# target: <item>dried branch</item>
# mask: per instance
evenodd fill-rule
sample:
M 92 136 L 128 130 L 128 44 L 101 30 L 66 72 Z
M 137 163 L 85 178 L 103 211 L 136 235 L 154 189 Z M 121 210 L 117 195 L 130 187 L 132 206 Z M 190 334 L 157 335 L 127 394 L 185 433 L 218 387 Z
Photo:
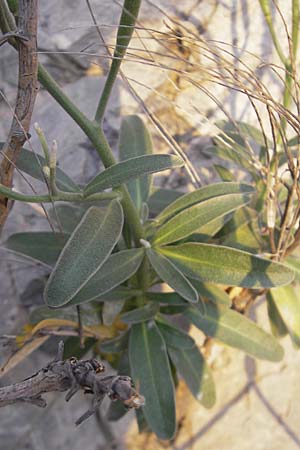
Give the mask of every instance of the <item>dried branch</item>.
M 14 167 L 25 141 L 29 139 L 28 135 L 32 113 L 38 89 L 37 72 L 38 68 L 37 49 L 37 28 L 38 6 L 38 0 L 19 0 L 18 29 L 16 43 L 19 55 L 19 68 L 18 89 L 13 120 L 7 140 L 2 149 L 2 157 L 0 165 L 0 183 L 9 188 L 12 184 Z M 8 198 L 2 194 L 0 197 L 0 226 L 3 226 L 9 211 Z
M 119 400 L 128 408 L 138 408 L 144 405 L 144 397 L 138 394 L 133 387 L 131 378 L 127 376 L 99 376 L 99 373 L 105 372 L 105 368 L 100 362 L 95 359 L 83 360 L 77 360 L 75 356 L 63 361 L 63 340 L 59 345 L 58 354 L 55 360 L 51 362 L 32 376 L 18 383 L 0 388 L 0 407 L 20 402 L 28 402 L 40 407 L 46 407 L 46 402 L 42 395 L 47 392 L 60 391 L 69 391 L 66 396 L 66 401 L 70 400 L 72 396 L 80 390 L 93 395 L 92 407 L 76 421 L 76 425 L 78 425 L 95 413 L 106 395 L 113 401 Z

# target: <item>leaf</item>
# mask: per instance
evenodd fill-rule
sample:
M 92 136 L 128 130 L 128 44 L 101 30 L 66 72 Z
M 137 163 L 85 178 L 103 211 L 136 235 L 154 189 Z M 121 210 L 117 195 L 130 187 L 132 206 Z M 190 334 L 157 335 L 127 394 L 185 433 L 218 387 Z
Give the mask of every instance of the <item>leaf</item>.
M 201 202 L 183 210 L 174 217 L 162 225 L 162 227 L 154 234 L 153 245 L 165 245 L 182 239 L 190 235 L 195 232 L 201 233 L 201 228 L 207 225 L 217 219 L 224 216 L 233 211 L 249 203 L 250 199 L 249 195 L 241 194 L 230 194 L 226 195 L 223 195 Z M 219 227 L 217 227 L 216 232 L 218 231 Z M 211 234 L 214 234 L 213 229 Z
M 133 325 L 131 330 L 129 344 L 129 357 L 132 376 L 136 385 L 140 387 L 141 394 L 145 396 L 146 403 L 143 409 L 144 415 L 150 427 L 157 435 L 161 439 L 170 439 L 174 436 L 176 429 L 174 386 L 165 344 L 163 339 L 154 321 L 149 321 Z
M 42 168 L 47 165 L 46 161 L 44 157 L 29 150 L 23 148 L 18 158 L 16 163 L 16 167 L 23 172 L 29 175 L 38 180 L 45 182 L 45 179 Z M 72 179 L 64 172 L 58 167 L 56 169 L 56 184 L 59 189 L 68 192 L 80 192 L 80 187 L 74 183 Z
M 180 306 L 188 305 L 188 304 L 180 295 L 175 292 L 147 292 L 146 295 L 147 298 L 152 301 L 156 301 L 161 304 L 173 305 Z
M 121 285 L 101 295 L 100 299 L 104 302 L 109 301 L 113 301 L 126 300 L 130 298 L 141 294 L 141 291 L 124 286 Z
M 182 377 L 195 398 L 206 408 L 210 408 L 215 404 L 216 398 L 215 385 L 209 368 L 204 358 L 198 348 L 195 346 L 187 351 L 181 348 L 168 347 L 168 352 L 173 363 Z
M 38 348 L 49 339 L 49 336 L 41 336 L 37 337 L 33 337 L 26 342 L 24 344 L 21 348 L 12 354 L 0 368 L 0 377 L 4 376 L 7 372 L 15 367 L 31 354 L 34 351 Z
M 149 155 L 153 153 L 151 137 L 149 131 L 140 117 L 136 115 L 128 115 L 122 120 L 120 133 L 119 150 L 120 160 L 123 161 L 140 156 Z M 143 203 L 147 201 L 151 185 L 151 176 L 147 175 L 132 180 L 127 183 L 127 187 L 132 198 L 139 212 L 140 211 Z
M 161 279 L 164 281 L 186 300 L 190 302 L 198 302 L 198 295 L 196 291 L 193 286 L 181 272 L 176 268 L 174 264 L 165 257 L 154 250 L 150 249 L 146 249 L 146 254 L 151 264 Z
M 73 328 L 73 330 L 78 330 L 78 322 L 70 320 L 55 318 L 49 318 L 43 320 L 34 326 L 31 332 L 32 336 L 42 330 L 55 330 L 59 333 L 60 329 L 69 328 Z M 95 327 L 94 325 L 90 326 L 82 325 L 83 336 L 92 337 L 99 339 L 107 338 L 111 338 L 113 334 L 113 330 L 109 327 L 102 325 L 97 324 Z M 66 333 L 61 333 L 64 335 Z
M 300 283 L 300 260 L 299 256 L 289 255 L 285 260 L 285 264 L 289 266 L 291 269 L 295 271 L 295 281 L 298 283 Z
M 138 269 L 144 257 L 144 250 L 140 248 L 138 249 L 134 249 L 126 250 L 112 254 L 104 263 L 100 269 L 90 278 L 83 288 L 78 291 L 67 304 L 61 305 L 64 306 L 76 305 L 93 300 L 101 299 L 105 301 L 102 297 L 103 295 L 122 283 L 132 276 Z M 133 295 L 129 293 L 129 296 L 126 295 L 121 298 L 115 295 L 115 301 L 122 301 Z
M 238 183 L 221 182 L 205 186 L 192 192 L 186 194 L 182 196 L 176 200 L 168 206 L 156 217 L 155 222 L 158 225 L 162 224 L 165 221 L 181 212 L 183 210 L 194 205 L 212 198 L 232 194 L 253 194 L 255 191 L 252 186 L 246 184 Z
M 151 173 L 159 172 L 168 169 L 176 167 L 181 167 L 184 165 L 184 161 L 179 157 L 172 155 L 166 155 L 163 154 L 159 155 L 146 155 L 133 158 L 127 160 L 113 165 L 103 171 L 91 180 L 86 186 L 84 190 L 84 195 L 88 196 L 108 188 L 116 187 L 132 179 Z
M 261 235 L 259 224 L 259 218 L 257 212 L 249 208 L 244 208 L 237 211 L 236 212 L 232 220 L 226 224 L 225 228 L 229 227 L 233 228 L 235 223 L 235 229 L 230 233 L 226 233 L 226 230 L 221 230 L 224 237 L 222 240 L 222 245 L 232 247 L 251 252 L 252 253 L 257 253 L 263 251 L 264 246 L 264 242 Z
M 44 294 L 46 304 L 50 307 L 59 307 L 64 305 L 70 301 L 86 284 L 101 267 L 109 256 L 113 248 L 119 239 L 123 225 L 123 212 L 120 204 L 116 199 L 109 204 L 105 216 L 103 217 L 102 211 L 95 207 L 91 207 L 86 213 L 72 234 L 66 245 L 61 253 L 56 265 L 47 283 Z
M 263 330 L 244 316 L 230 309 L 219 308 L 209 302 L 206 306 L 206 315 L 203 316 L 196 307 L 190 307 L 183 315 L 207 335 L 215 338 L 228 345 L 244 351 L 249 354 L 257 358 L 272 361 L 280 361 L 283 356 L 283 349 L 274 337 Z
M 197 291 L 201 299 L 206 300 L 206 299 L 213 302 L 214 303 L 222 306 L 229 307 L 231 306 L 231 301 L 229 296 L 223 289 L 219 287 L 214 284 L 212 284 L 205 282 L 201 282 L 197 280 L 193 279 L 192 281 L 193 285 Z
M 172 324 L 165 319 L 161 316 L 156 319 L 156 323 L 163 337 L 167 347 L 174 347 L 190 351 L 195 345 L 195 340 L 184 331 L 178 327 Z
M 116 421 L 118 420 L 125 415 L 128 411 L 128 410 L 125 406 L 121 401 L 117 400 L 117 401 L 110 402 L 106 415 L 107 420 L 112 421 Z M 117 374 L 120 376 L 124 375 L 126 376 L 130 376 L 130 373 L 129 360 L 127 352 L 123 352 L 120 358 L 120 359 L 117 370 Z
M 247 170 L 248 174 L 252 176 L 255 181 L 258 179 L 257 171 L 251 162 L 251 160 L 243 147 L 237 144 L 231 144 L 221 141 L 215 137 L 216 145 L 208 147 L 203 150 L 204 154 L 211 158 L 219 158 L 222 160 L 229 161 L 231 165 L 234 164 L 243 168 Z
M 85 213 L 88 208 L 81 206 L 68 204 L 56 204 L 53 208 L 49 209 L 48 213 L 51 219 L 57 223 L 57 226 L 62 228 L 65 233 L 72 233 Z M 105 213 L 105 208 L 103 208 L 103 216 Z
M 220 128 L 232 139 L 239 144 L 244 145 L 245 143 L 245 138 L 249 139 L 248 140 L 256 142 L 260 146 L 265 147 L 265 143 L 264 136 L 261 130 L 245 122 L 239 121 L 235 121 L 236 127 L 233 123 L 222 120 L 215 124 Z M 272 141 L 267 138 L 267 142 L 269 146 L 272 146 Z
M 61 233 L 45 232 L 26 232 L 22 233 L 18 233 L 11 235 L 3 245 L 7 248 L 13 251 L 50 265 L 54 265 L 69 237 L 69 235 Z
M 104 302 L 102 308 L 102 321 L 104 325 L 112 325 L 115 321 L 122 310 L 124 306 L 125 302 L 125 300 L 117 300 L 113 302 Z
M 189 308 L 188 304 L 184 305 L 165 305 L 167 306 L 162 305 L 160 309 L 160 313 L 162 314 L 169 315 L 176 315 L 181 314 Z
M 101 347 L 101 352 L 108 353 L 115 353 L 122 352 L 128 348 L 129 336 L 129 332 L 126 331 L 126 332 L 115 338 L 111 340 L 109 340 L 105 342 L 101 342 L 100 349 Z
M 125 313 L 121 315 L 120 319 L 124 322 L 129 324 L 131 323 L 135 323 L 144 322 L 154 318 L 159 310 L 159 305 L 160 304 L 152 302 L 154 303 L 148 303 L 148 304 L 144 306 Z
M 92 348 L 97 342 L 97 340 L 93 338 L 85 338 L 84 341 L 84 346 L 82 349 L 80 339 L 79 337 L 72 336 L 64 340 L 64 359 L 67 359 L 73 356 L 74 356 L 78 359 L 83 359 L 83 358 Z
M 295 136 L 287 141 L 287 145 L 291 147 L 296 146 L 300 145 L 299 144 L 299 135 L 295 135 Z
M 283 337 L 288 334 L 288 331 L 286 326 L 280 314 L 271 294 L 270 295 L 270 291 L 268 291 L 267 296 L 267 307 L 268 315 L 272 333 L 275 337 Z
M 251 288 L 263 288 L 274 287 L 290 283 L 294 277 L 293 271 L 285 265 L 252 255 L 252 254 L 231 248 L 208 244 L 191 243 L 174 246 L 164 247 L 157 250 L 173 262 L 174 265 L 188 277 L 210 282 L 221 284 Z
M 158 188 L 153 191 L 153 192 L 148 200 L 149 212 L 150 210 L 150 215 L 155 216 L 156 216 L 170 204 L 176 200 L 184 195 L 184 192 L 181 192 L 169 189 L 162 188 Z
M 223 166 L 218 164 L 214 164 L 213 166 L 222 181 L 227 182 L 231 182 L 235 180 L 233 173 L 228 169 Z
M 273 301 L 289 333 L 294 344 L 298 347 L 300 347 L 300 304 L 299 287 L 295 288 L 291 285 L 282 287 L 275 288 L 270 290 L 269 294 Z

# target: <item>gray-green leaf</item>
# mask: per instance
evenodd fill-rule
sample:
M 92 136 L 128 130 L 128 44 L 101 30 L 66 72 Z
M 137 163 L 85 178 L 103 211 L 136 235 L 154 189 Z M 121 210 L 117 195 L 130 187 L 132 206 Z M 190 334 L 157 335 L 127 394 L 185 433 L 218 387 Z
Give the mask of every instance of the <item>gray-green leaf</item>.
M 173 155 L 144 155 L 118 163 L 104 170 L 90 181 L 84 189 L 84 195 L 88 196 L 108 188 L 115 187 L 127 182 L 132 179 L 151 173 L 159 172 L 168 169 L 176 167 L 180 167 L 184 165 L 183 159 Z
M 249 203 L 250 199 L 250 195 L 240 194 L 229 194 L 227 195 L 221 195 L 201 202 L 183 210 L 161 226 L 154 236 L 153 244 L 158 245 L 165 245 L 177 241 L 186 237 L 195 232 L 201 233 L 202 229 L 212 222 Z M 214 229 L 210 230 L 212 235 L 214 234 Z
M 54 265 L 58 258 L 61 251 L 69 238 L 68 234 L 49 232 L 25 232 L 23 233 L 17 233 L 10 236 L 4 244 L 5 247 L 18 253 L 50 265 Z
M 23 149 L 22 150 L 19 157 L 16 163 L 16 167 L 23 172 L 33 177 L 34 178 L 44 182 L 45 178 L 42 170 L 43 166 L 47 165 L 44 157 L 29 150 Z M 71 192 L 80 192 L 80 189 L 67 174 L 58 167 L 56 169 L 56 183 L 58 188 L 64 191 Z
M 120 319 L 124 322 L 127 323 L 136 323 L 148 321 L 154 318 L 159 310 L 159 307 L 160 309 L 159 303 L 151 302 L 153 303 L 149 303 L 144 306 L 125 313 L 121 315 Z
M 170 260 L 152 249 L 147 249 L 146 253 L 152 266 L 162 280 L 164 281 L 178 293 L 182 297 L 187 301 L 196 303 L 198 300 L 198 296 L 197 292 L 191 283 L 175 266 Z
M 294 272 L 288 267 L 280 263 L 276 263 L 266 259 L 258 257 L 246 252 L 232 248 L 208 244 L 194 243 L 187 243 L 185 244 L 162 247 L 157 250 L 173 262 L 176 267 L 188 277 L 211 282 L 221 284 L 251 288 L 267 288 L 288 284 L 294 279 Z
M 195 398 L 206 408 L 210 408 L 215 404 L 216 396 L 215 387 L 211 372 L 204 358 L 198 348 L 195 345 L 192 349 L 185 350 L 181 348 L 168 347 L 168 352 L 173 363 L 182 377 Z
M 254 188 L 250 185 L 241 183 L 232 182 L 221 182 L 205 186 L 194 191 L 181 196 L 176 200 L 168 206 L 158 215 L 155 222 L 159 225 L 161 224 L 170 218 L 176 215 L 185 209 L 201 202 L 203 202 L 211 198 L 216 197 L 232 194 L 252 194 L 255 192 Z
M 194 339 L 181 329 L 174 325 L 169 322 L 161 316 L 156 319 L 156 323 L 166 343 L 167 347 L 174 347 L 187 350 L 188 348 L 188 351 L 196 345 Z
M 145 396 L 146 403 L 143 409 L 143 412 L 150 427 L 157 435 L 161 439 L 172 439 L 176 430 L 174 387 L 165 343 L 154 321 L 150 321 L 133 325 L 131 330 L 129 344 L 129 354 L 131 373 L 136 385 L 140 387 L 141 394 Z
M 298 347 L 300 347 L 300 302 L 299 287 L 295 288 L 291 285 L 285 286 L 271 289 L 269 294 L 272 298 L 289 333 L 294 344 Z
M 51 274 L 45 289 L 44 295 L 46 303 L 51 307 L 59 307 L 64 305 L 70 301 L 86 284 L 101 267 L 109 256 L 120 237 L 123 225 L 123 212 L 120 204 L 116 199 L 109 204 L 104 218 L 102 211 L 95 207 L 89 209 L 75 229 L 63 250 L 52 273 Z
M 219 308 L 209 302 L 206 306 L 206 314 L 203 316 L 196 307 L 190 307 L 184 314 L 194 325 L 200 329 L 207 335 L 215 338 L 228 345 L 244 351 L 249 354 L 260 359 L 272 361 L 280 361 L 283 356 L 283 349 L 274 337 L 266 332 L 244 316 L 230 309 Z
M 142 119 L 136 115 L 128 115 L 122 120 L 120 133 L 119 152 L 120 160 L 124 161 L 135 157 L 152 154 L 152 143 L 150 134 Z M 149 194 L 152 179 L 151 175 L 146 175 L 127 182 L 127 187 L 132 198 L 138 210 L 140 211 L 142 204 L 147 201 Z
M 78 293 L 66 305 L 75 305 L 94 300 L 99 299 L 107 292 L 111 291 L 115 287 L 121 284 L 133 275 L 138 269 L 144 256 L 144 250 L 141 248 L 137 249 L 132 249 L 126 250 L 112 254 L 105 262 L 100 269 L 95 273 Z M 124 299 L 116 299 L 117 302 Z

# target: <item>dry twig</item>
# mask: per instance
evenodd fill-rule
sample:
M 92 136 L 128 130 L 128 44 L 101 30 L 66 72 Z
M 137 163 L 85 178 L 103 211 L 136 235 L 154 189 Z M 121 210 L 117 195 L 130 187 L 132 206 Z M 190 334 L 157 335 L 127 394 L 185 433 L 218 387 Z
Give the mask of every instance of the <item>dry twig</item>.
M 119 400 L 128 408 L 138 408 L 144 405 L 144 397 L 138 394 L 133 387 L 131 378 L 127 376 L 105 376 L 99 377 L 99 373 L 104 372 L 105 368 L 100 362 L 95 359 L 83 360 L 77 360 L 75 356 L 63 361 L 63 340 L 59 345 L 58 354 L 55 360 L 51 362 L 30 377 L 18 383 L 0 388 L 0 407 L 21 402 L 28 402 L 40 407 L 46 407 L 46 402 L 42 395 L 47 392 L 58 391 L 68 391 L 66 397 L 66 401 L 70 400 L 72 396 L 80 390 L 93 395 L 92 405 L 90 409 L 85 413 L 76 421 L 76 425 L 78 425 L 95 413 L 106 395 L 113 401 Z
M 34 105 L 38 89 L 37 72 L 38 68 L 37 49 L 37 41 L 36 43 L 37 34 L 38 0 L 19 0 L 19 15 L 18 24 L 19 30 L 13 35 L 20 37 L 15 40 L 19 55 L 19 68 L 18 89 L 14 116 L 9 134 L 7 140 L 2 149 L 2 159 L 0 165 L 0 183 L 9 188 L 12 184 L 14 167 L 24 143 L 29 137 L 29 128 Z M 3 226 L 9 211 L 8 199 L 2 195 L 0 197 L 0 226 Z M 5 39 L 8 36 L 4 35 Z

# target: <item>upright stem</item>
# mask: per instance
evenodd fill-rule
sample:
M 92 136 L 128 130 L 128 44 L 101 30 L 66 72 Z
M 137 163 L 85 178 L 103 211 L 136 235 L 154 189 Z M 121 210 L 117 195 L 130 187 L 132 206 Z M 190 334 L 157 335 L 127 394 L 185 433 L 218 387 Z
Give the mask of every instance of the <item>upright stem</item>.
M 82 111 L 73 103 L 43 66 L 39 63 L 38 68 L 38 79 L 52 96 L 73 119 L 84 132 L 95 147 L 105 167 L 108 167 L 116 163 L 113 153 L 106 139 L 102 129 L 97 123 L 88 119 Z M 130 195 L 125 185 L 117 189 L 122 193 L 122 204 L 124 212 L 133 234 L 136 245 L 140 245 L 140 239 L 144 237 L 144 231 L 140 221 L 138 213 L 134 205 Z M 1 30 L 4 32 L 15 31 L 16 26 L 9 21 L 7 15 L 12 16 L 8 8 L 5 0 L 0 0 L 0 20 L 0 25 L 4 24 L 7 28 Z M 131 11 L 132 6 L 134 6 L 137 14 L 141 0 L 125 0 L 125 6 L 127 3 L 128 10 Z M 129 16 L 132 21 L 132 12 L 129 12 Z
M 95 147 L 103 163 L 106 168 L 116 163 L 115 158 L 103 132 L 100 126 L 86 117 L 61 89 L 60 87 L 52 77 L 41 64 L 39 64 L 38 73 L 38 77 L 40 81 L 52 96 L 73 119 L 85 133 Z M 127 190 L 126 186 L 122 186 L 118 189 L 122 194 L 122 203 L 125 215 L 133 233 L 136 244 L 140 245 L 139 240 L 145 235 L 137 211 Z
M 111 65 L 99 102 L 95 116 L 95 120 L 98 124 L 102 122 L 107 104 L 109 99 L 120 68 L 121 63 L 131 39 L 141 3 L 141 0 L 125 0 L 119 24 L 115 49 Z

